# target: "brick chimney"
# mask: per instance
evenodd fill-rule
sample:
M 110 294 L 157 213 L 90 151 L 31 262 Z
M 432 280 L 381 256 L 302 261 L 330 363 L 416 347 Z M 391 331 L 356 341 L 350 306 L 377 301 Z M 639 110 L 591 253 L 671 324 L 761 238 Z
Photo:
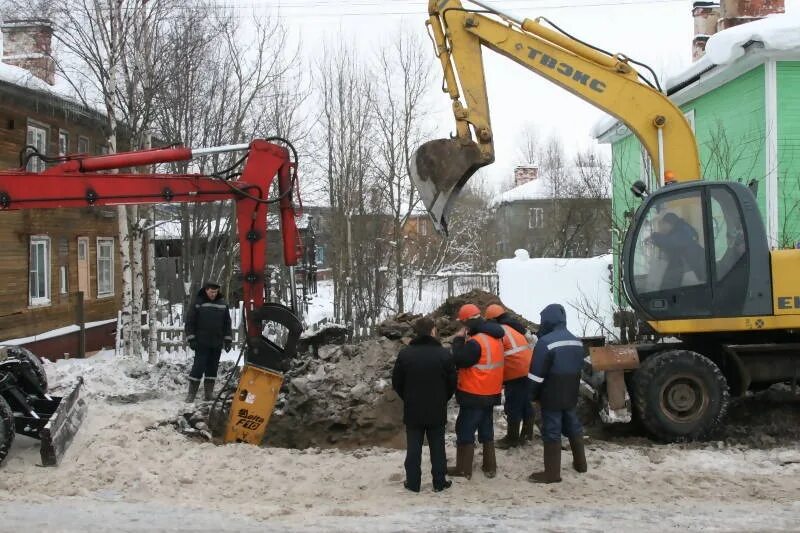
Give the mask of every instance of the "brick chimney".
M 720 17 L 720 5 L 716 2 L 703 2 L 699 1 L 693 3 L 694 32 L 693 47 L 693 60 L 695 61 L 704 55 L 706 43 L 711 35 L 716 34 L 718 21 Z
M 783 4 L 783 0 L 722 0 L 721 5 L 720 19 L 717 25 L 717 31 L 721 31 L 766 17 L 775 13 L 783 13 L 785 9 Z
M 538 167 L 532 166 L 517 166 L 514 171 L 514 187 L 518 186 L 535 180 L 538 176 Z
M 39 19 L 30 19 L 28 20 L 9 20 L 2 25 L 3 45 L 3 54 L 2 61 L 7 64 L 16 66 L 28 70 L 33 75 L 51 85 L 55 84 L 55 63 L 51 54 L 51 43 L 53 31 L 52 24 L 49 20 Z
M 761 19 L 771 14 L 779 14 L 785 12 L 784 0 L 721 0 L 721 2 L 694 2 L 693 11 L 695 34 L 693 42 L 693 60 L 697 60 L 704 55 L 706 42 L 710 36 L 717 32 L 746 23 Z

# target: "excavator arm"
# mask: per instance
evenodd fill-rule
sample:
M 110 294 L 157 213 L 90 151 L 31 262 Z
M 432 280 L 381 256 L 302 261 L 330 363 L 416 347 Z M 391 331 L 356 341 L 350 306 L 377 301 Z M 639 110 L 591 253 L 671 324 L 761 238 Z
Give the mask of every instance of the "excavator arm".
M 494 143 L 482 55 L 483 47 L 505 56 L 619 119 L 636 135 L 648 153 L 660 176 L 671 176 L 675 182 L 700 179 L 700 163 L 694 135 L 682 112 L 662 93 L 648 85 L 625 56 L 607 54 L 563 33 L 546 27 L 538 20 L 518 19 L 487 6 L 485 2 L 473 1 L 481 10 L 464 9 L 461 0 L 429 0 L 429 18 L 427 22 L 444 74 L 443 90 L 451 97 L 457 132 L 453 138 L 433 140 L 422 145 L 411 157 L 411 176 L 439 232 L 447 232 L 447 214 L 453 201 L 474 172 L 494 161 Z M 530 111 L 535 111 L 537 103 L 531 98 Z
M 296 189 L 296 164 L 285 147 L 263 140 L 254 140 L 250 144 L 192 150 L 183 146 L 91 157 L 70 156 L 39 174 L 18 170 L 0 172 L 0 210 L 109 206 L 129 204 L 196 203 L 233 200 L 236 205 L 247 338 L 244 352 L 245 360 L 228 419 L 224 421 L 224 442 L 261 442 L 282 383 L 282 372 L 288 368 L 288 359 L 294 355 L 303 325 L 288 307 L 265 301 L 265 284 L 267 213 L 268 204 L 279 205 L 284 260 L 287 265 L 296 265 L 302 249 L 294 217 L 293 193 Z M 86 404 L 78 397 L 82 380 L 63 398 L 48 396 L 45 381 L 36 378 L 37 357 L 24 350 L 0 349 L 0 415 L 7 414 L 1 407 L 10 405 L 16 432 L 40 439 L 43 465 L 57 465 L 85 416 Z M 247 151 L 239 179 L 195 174 L 146 174 L 129 172 L 132 168 L 161 163 L 185 161 L 211 153 Z M 263 335 L 264 322 L 276 322 L 286 329 L 286 341 L 279 346 Z M 10 420 L 1 419 L 0 424 L 0 463 L 8 449 Z M 267 198 L 276 176 L 278 193 L 274 199 Z M 120 173 L 102 173 L 113 170 Z

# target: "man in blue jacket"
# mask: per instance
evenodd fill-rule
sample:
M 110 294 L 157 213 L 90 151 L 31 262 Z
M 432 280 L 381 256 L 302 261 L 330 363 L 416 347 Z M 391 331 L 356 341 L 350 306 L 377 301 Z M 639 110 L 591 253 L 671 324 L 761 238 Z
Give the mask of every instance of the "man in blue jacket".
M 542 433 L 544 452 L 544 471 L 534 473 L 527 479 L 537 483 L 551 483 L 560 482 L 561 435 L 568 437 L 573 455 L 573 468 L 580 473 L 587 472 L 587 467 L 583 439 L 583 430 L 576 413 L 581 371 L 585 354 L 585 349 L 581 341 L 567 329 L 565 309 L 560 304 L 551 304 L 544 308 L 541 313 L 539 336 L 535 349 L 531 371 L 529 378 L 532 382 L 533 399 L 540 402 L 543 420 Z

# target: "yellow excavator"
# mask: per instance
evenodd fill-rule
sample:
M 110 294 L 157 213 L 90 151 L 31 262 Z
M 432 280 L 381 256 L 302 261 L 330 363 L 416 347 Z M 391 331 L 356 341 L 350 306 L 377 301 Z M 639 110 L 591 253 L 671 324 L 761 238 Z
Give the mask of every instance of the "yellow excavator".
M 581 388 L 602 404 L 601 416 L 605 422 L 629 422 L 634 414 L 655 437 L 671 442 L 707 438 L 721 425 L 731 396 L 785 381 L 796 385 L 800 367 L 800 250 L 770 250 L 756 199 L 748 187 L 733 181 L 700 181 L 700 163 L 695 135 L 680 109 L 633 66 L 648 68 L 624 55 L 608 53 L 571 36 L 546 19 L 520 19 L 476 0 L 469 9 L 459 0 L 429 0 L 427 25 L 444 73 L 443 90 L 450 96 L 457 127 L 454 137 L 425 142 L 411 157 L 411 177 L 439 232 L 447 233 L 447 214 L 462 188 L 476 170 L 494 161 L 493 137 L 482 57 L 483 47 L 510 59 L 619 119 L 637 136 L 665 186 L 649 192 L 641 181 L 633 184 L 632 192 L 643 201 L 630 221 L 619 261 L 624 293 L 640 328 L 634 344 L 592 347 Z

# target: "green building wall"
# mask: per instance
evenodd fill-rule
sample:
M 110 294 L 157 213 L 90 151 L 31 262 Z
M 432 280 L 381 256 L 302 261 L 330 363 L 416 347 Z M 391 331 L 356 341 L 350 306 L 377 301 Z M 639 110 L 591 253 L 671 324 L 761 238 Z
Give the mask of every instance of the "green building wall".
M 757 183 L 757 201 L 763 217 L 766 212 L 766 146 L 765 67 L 760 65 L 724 85 L 681 106 L 684 113 L 694 112 L 694 125 L 701 161 L 701 175 L 704 180 L 731 180 L 748 184 L 755 179 Z M 781 248 L 795 246 L 800 240 L 800 61 L 778 61 L 777 66 L 778 158 L 778 194 L 779 214 L 778 235 Z M 632 134 L 612 143 L 612 209 L 615 228 L 614 233 L 615 280 L 619 281 L 618 259 L 621 243 L 630 215 L 640 202 L 630 191 L 631 184 L 642 177 L 643 168 L 641 143 Z M 616 285 L 614 293 L 621 304 L 620 287 Z

